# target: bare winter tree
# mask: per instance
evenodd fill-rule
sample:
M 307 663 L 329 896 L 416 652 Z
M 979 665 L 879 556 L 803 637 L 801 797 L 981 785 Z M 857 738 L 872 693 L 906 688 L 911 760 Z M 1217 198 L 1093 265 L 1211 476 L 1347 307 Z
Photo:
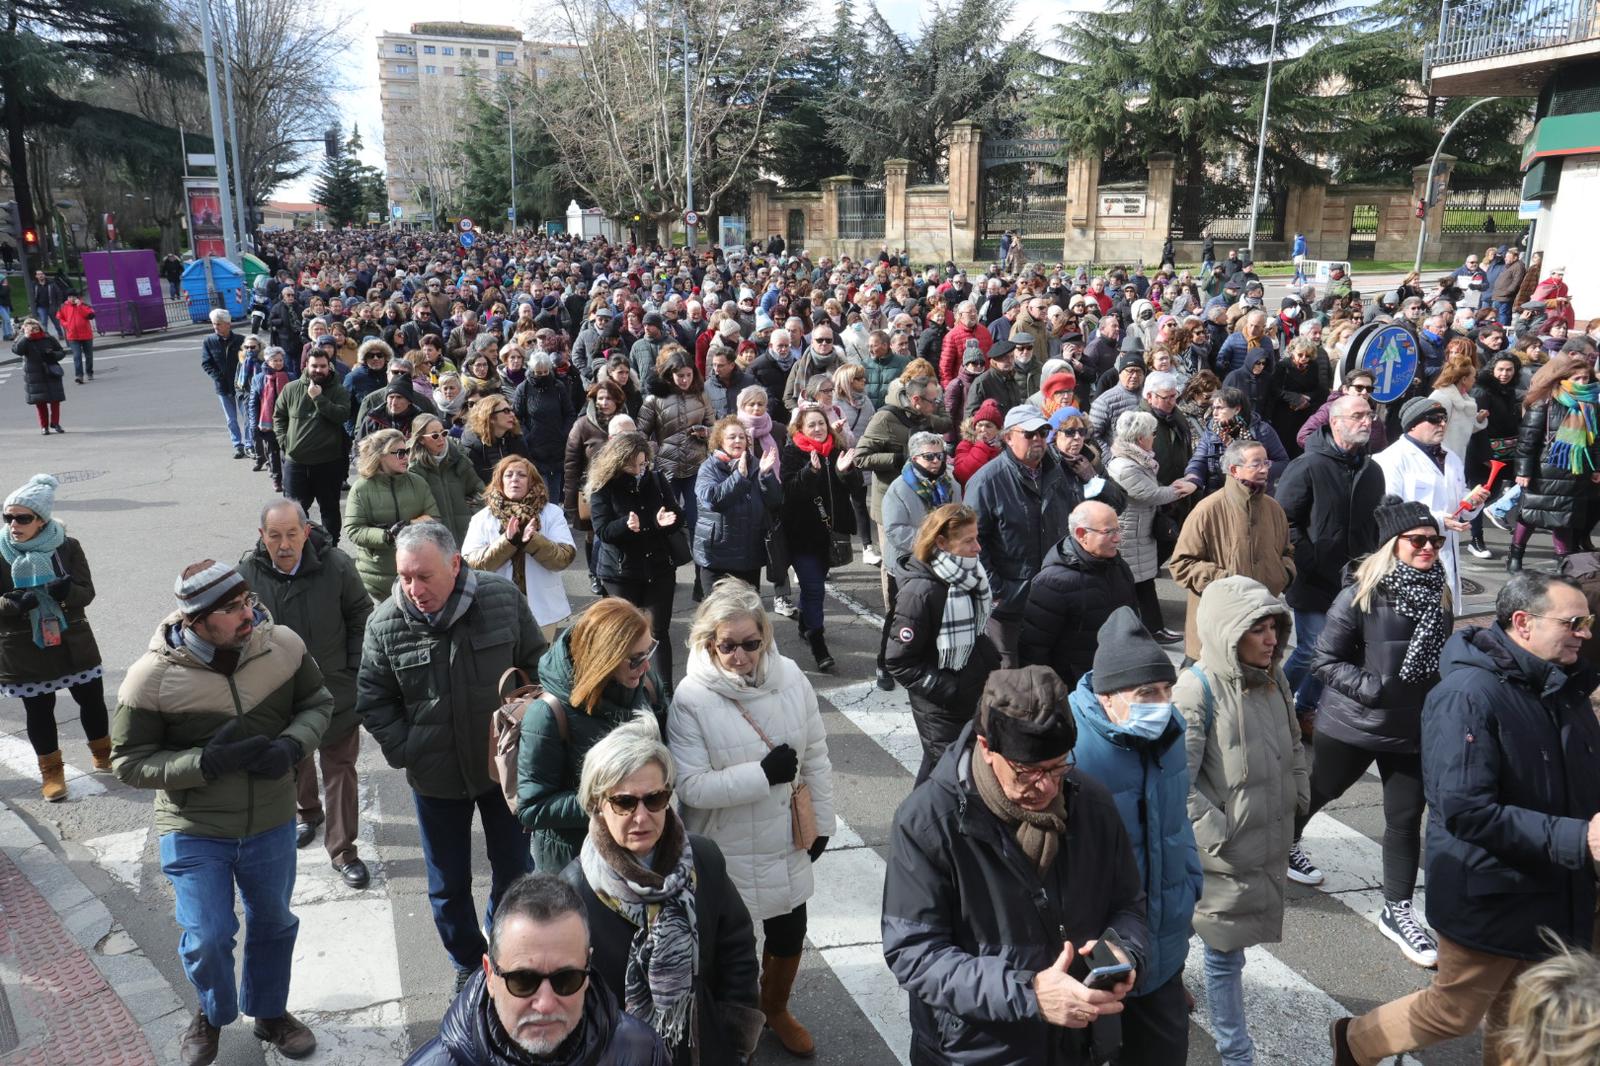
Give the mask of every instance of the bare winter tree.
M 637 214 L 656 224 L 662 240 L 688 203 L 684 155 L 693 163 L 696 207 L 708 214 L 736 182 L 761 141 L 772 96 L 803 32 L 800 7 L 789 0 L 708 0 L 692 5 L 670 0 L 556 0 L 556 19 L 578 52 L 575 68 L 559 73 L 531 99 L 533 113 L 555 143 L 572 182 L 614 216 Z M 685 146 L 683 70 L 687 57 L 694 136 Z M 688 48 L 684 46 L 684 19 L 688 18 Z
M 439 217 L 449 214 L 458 203 L 466 160 L 458 141 L 467 125 L 465 94 L 457 87 L 437 79 L 421 79 L 415 105 L 398 104 L 395 109 L 398 120 L 394 126 L 384 130 L 384 142 L 402 162 L 401 173 L 389 175 L 390 180 Z

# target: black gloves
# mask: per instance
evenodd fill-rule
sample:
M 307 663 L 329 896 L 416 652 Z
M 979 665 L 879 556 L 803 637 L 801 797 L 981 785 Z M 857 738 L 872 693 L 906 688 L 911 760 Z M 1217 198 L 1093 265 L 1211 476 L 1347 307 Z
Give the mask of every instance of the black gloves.
M 4 594 L 4 598 L 8 601 L 19 611 L 29 611 L 38 605 L 38 595 L 33 589 L 12 589 Z
M 239 771 L 257 760 L 273 742 L 265 736 L 254 736 L 239 740 L 234 740 L 240 729 L 239 719 L 232 719 L 216 732 L 203 748 L 200 759 L 201 771 L 207 781 L 213 781 L 224 774 Z
M 823 835 L 818 835 L 813 844 L 807 851 L 810 861 L 814 863 L 818 860 L 828 844 L 830 837 Z
M 302 755 L 299 743 L 291 738 L 281 736 L 270 740 L 264 751 L 246 767 L 252 775 L 268 778 L 280 778 L 288 774 L 301 759 Z
M 386 528 L 384 532 L 385 541 L 390 544 L 395 544 L 398 535 L 410 522 L 402 520 L 394 523 Z
M 773 747 L 760 762 L 760 766 L 771 785 L 793 782 L 797 775 L 799 762 L 798 755 L 792 747 L 786 743 Z
M 47 588 L 50 595 L 59 602 L 63 601 L 70 591 L 71 583 L 70 575 L 66 575 L 48 584 Z

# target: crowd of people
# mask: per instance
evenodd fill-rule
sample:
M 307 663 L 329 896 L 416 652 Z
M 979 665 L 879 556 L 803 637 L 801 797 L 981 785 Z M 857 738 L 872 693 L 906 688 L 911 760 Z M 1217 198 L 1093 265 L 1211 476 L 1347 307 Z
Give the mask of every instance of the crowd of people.
M 1183 1063 L 1189 1046 L 1188 943 L 1200 937 L 1210 1030 L 1229 1066 L 1256 1061 L 1242 989 L 1247 948 L 1283 939 L 1286 882 L 1322 883 L 1305 827 L 1375 764 L 1383 790 L 1382 932 L 1410 962 L 1437 970 L 1427 989 L 1332 1027 L 1334 1062 L 1366 1065 L 1486 1027 L 1485 1062 L 1584 1061 L 1526 1054 L 1582 1045 L 1564 1022 L 1598 1012 L 1593 959 L 1600 824 L 1593 603 L 1600 599 L 1597 319 L 1579 333 L 1561 277 L 1498 247 L 1438 283 L 1363 296 L 1342 274 L 1266 307 L 1262 281 L 1236 252 L 1197 273 L 1025 267 L 1019 239 L 983 279 L 887 253 L 869 260 L 648 250 L 547 238 L 488 239 L 465 252 L 436 237 L 355 230 L 285 236 L 263 250 L 275 274 L 251 331 L 217 311 L 200 353 L 234 454 L 265 474 L 258 530 L 236 564 L 201 559 L 175 579 L 175 602 L 107 711 L 86 551 L 52 516 L 55 479 L 41 474 L 6 498 L 0 550 L 0 694 L 23 700 L 46 800 L 67 797 L 53 704 L 63 689 L 77 702 L 96 767 L 156 793 L 156 822 L 198 1010 L 183 1040 L 185 1063 L 213 1062 L 221 1029 L 243 1012 L 289 1058 L 311 1053 L 316 1037 L 286 1010 L 295 852 L 322 834 L 332 868 L 355 890 L 371 881 L 355 846 L 361 734 L 411 787 L 435 923 L 458 995 L 417 1063 L 746 1063 L 765 1028 L 794 1056 L 817 1046 L 792 1011 L 814 874 L 835 831 L 835 784 L 812 674 L 838 669 L 826 635 L 825 587 L 835 567 L 877 566 L 883 608 L 875 683 L 906 688 L 923 759 L 891 832 L 882 924 L 885 959 L 911 1000 L 912 1062 Z M 1512 531 L 1493 619 L 1459 629 L 1463 551 L 1485 558 L 1484 517 Z M 1420 358 L 1410 385 L 1387 395 L 1354 342 L 1372 321 L 1408 326 Z M 475 913 L 470 829 L 479 825 L 491 872 L 488 910 Z M 1550 532 L 1561 573 L 1521 570 L 1534 531 Z M 591 600 L 576 611 L 562 574 L 577 563 L 580 535 Z M 245 901 L 244 981 L 234 981 L 234 886 Z M 1184 615 L 1168 617 L 1156 590 L 1163 570 L 1187 593 Z M 795 618 L 806 669 L 778 649 L 778 617 Z M 685 644 L 670 635 L 680 580 L 694 606 Z M 1412 903 L 1420 867 L 1428 873 L 1427 919 Z

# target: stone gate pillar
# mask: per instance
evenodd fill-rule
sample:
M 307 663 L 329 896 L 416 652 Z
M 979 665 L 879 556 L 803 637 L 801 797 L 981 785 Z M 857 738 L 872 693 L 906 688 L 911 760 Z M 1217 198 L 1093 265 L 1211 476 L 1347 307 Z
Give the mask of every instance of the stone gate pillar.
M 948 188 L 949 208 L 953 215 L 953 258 L 958 262 L 970 262 L 976 258 L 976 248 L 981 225 L 980 202 L 982 127 L 972 120 L 960 120 L 953 125 L 948 142 L 949 176 Z
M 771 232 L 782 232 L 783 226 L 772 227 L 770 217 L 770 204 L 771 198 L 777 187 L 776 182 L 769 179 L 758 179 L 751 183 L 749 198 L 749 227 L 748 232 L 751 240 L 760 239 L 764 247 Z
M 901 158 L 893 158 L 885 161 L 885 222 L 884 241 L 890 251 L 906 249 L 907 215 L 906 188 L 911 161 Z
M 1066 235 L 1063 245 L 1063 261 L 1069 263 L 1095 262 L 1097 258 L 1098 203 L 1097 198 L 1101 161 L 1098 154 L 1088 155 L 1074 155 L 1069 159 L 1066 178 L 1067 205 Z

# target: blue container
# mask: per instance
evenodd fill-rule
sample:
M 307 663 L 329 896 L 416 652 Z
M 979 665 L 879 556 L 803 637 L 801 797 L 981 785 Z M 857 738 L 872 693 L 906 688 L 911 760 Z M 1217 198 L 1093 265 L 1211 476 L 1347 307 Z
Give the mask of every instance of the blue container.
M 248 307 L 248 297 L 244 273 L 240 267 L 223 258 L 207 256 L 195 259 L 185 266 L 181 281 L 181 289 L 188 301 L 190 317 L 193 323 L 203 324 L 209 321 L 210 310 L 217 306 L 225 307 L 235 321 L 246 318 Z

